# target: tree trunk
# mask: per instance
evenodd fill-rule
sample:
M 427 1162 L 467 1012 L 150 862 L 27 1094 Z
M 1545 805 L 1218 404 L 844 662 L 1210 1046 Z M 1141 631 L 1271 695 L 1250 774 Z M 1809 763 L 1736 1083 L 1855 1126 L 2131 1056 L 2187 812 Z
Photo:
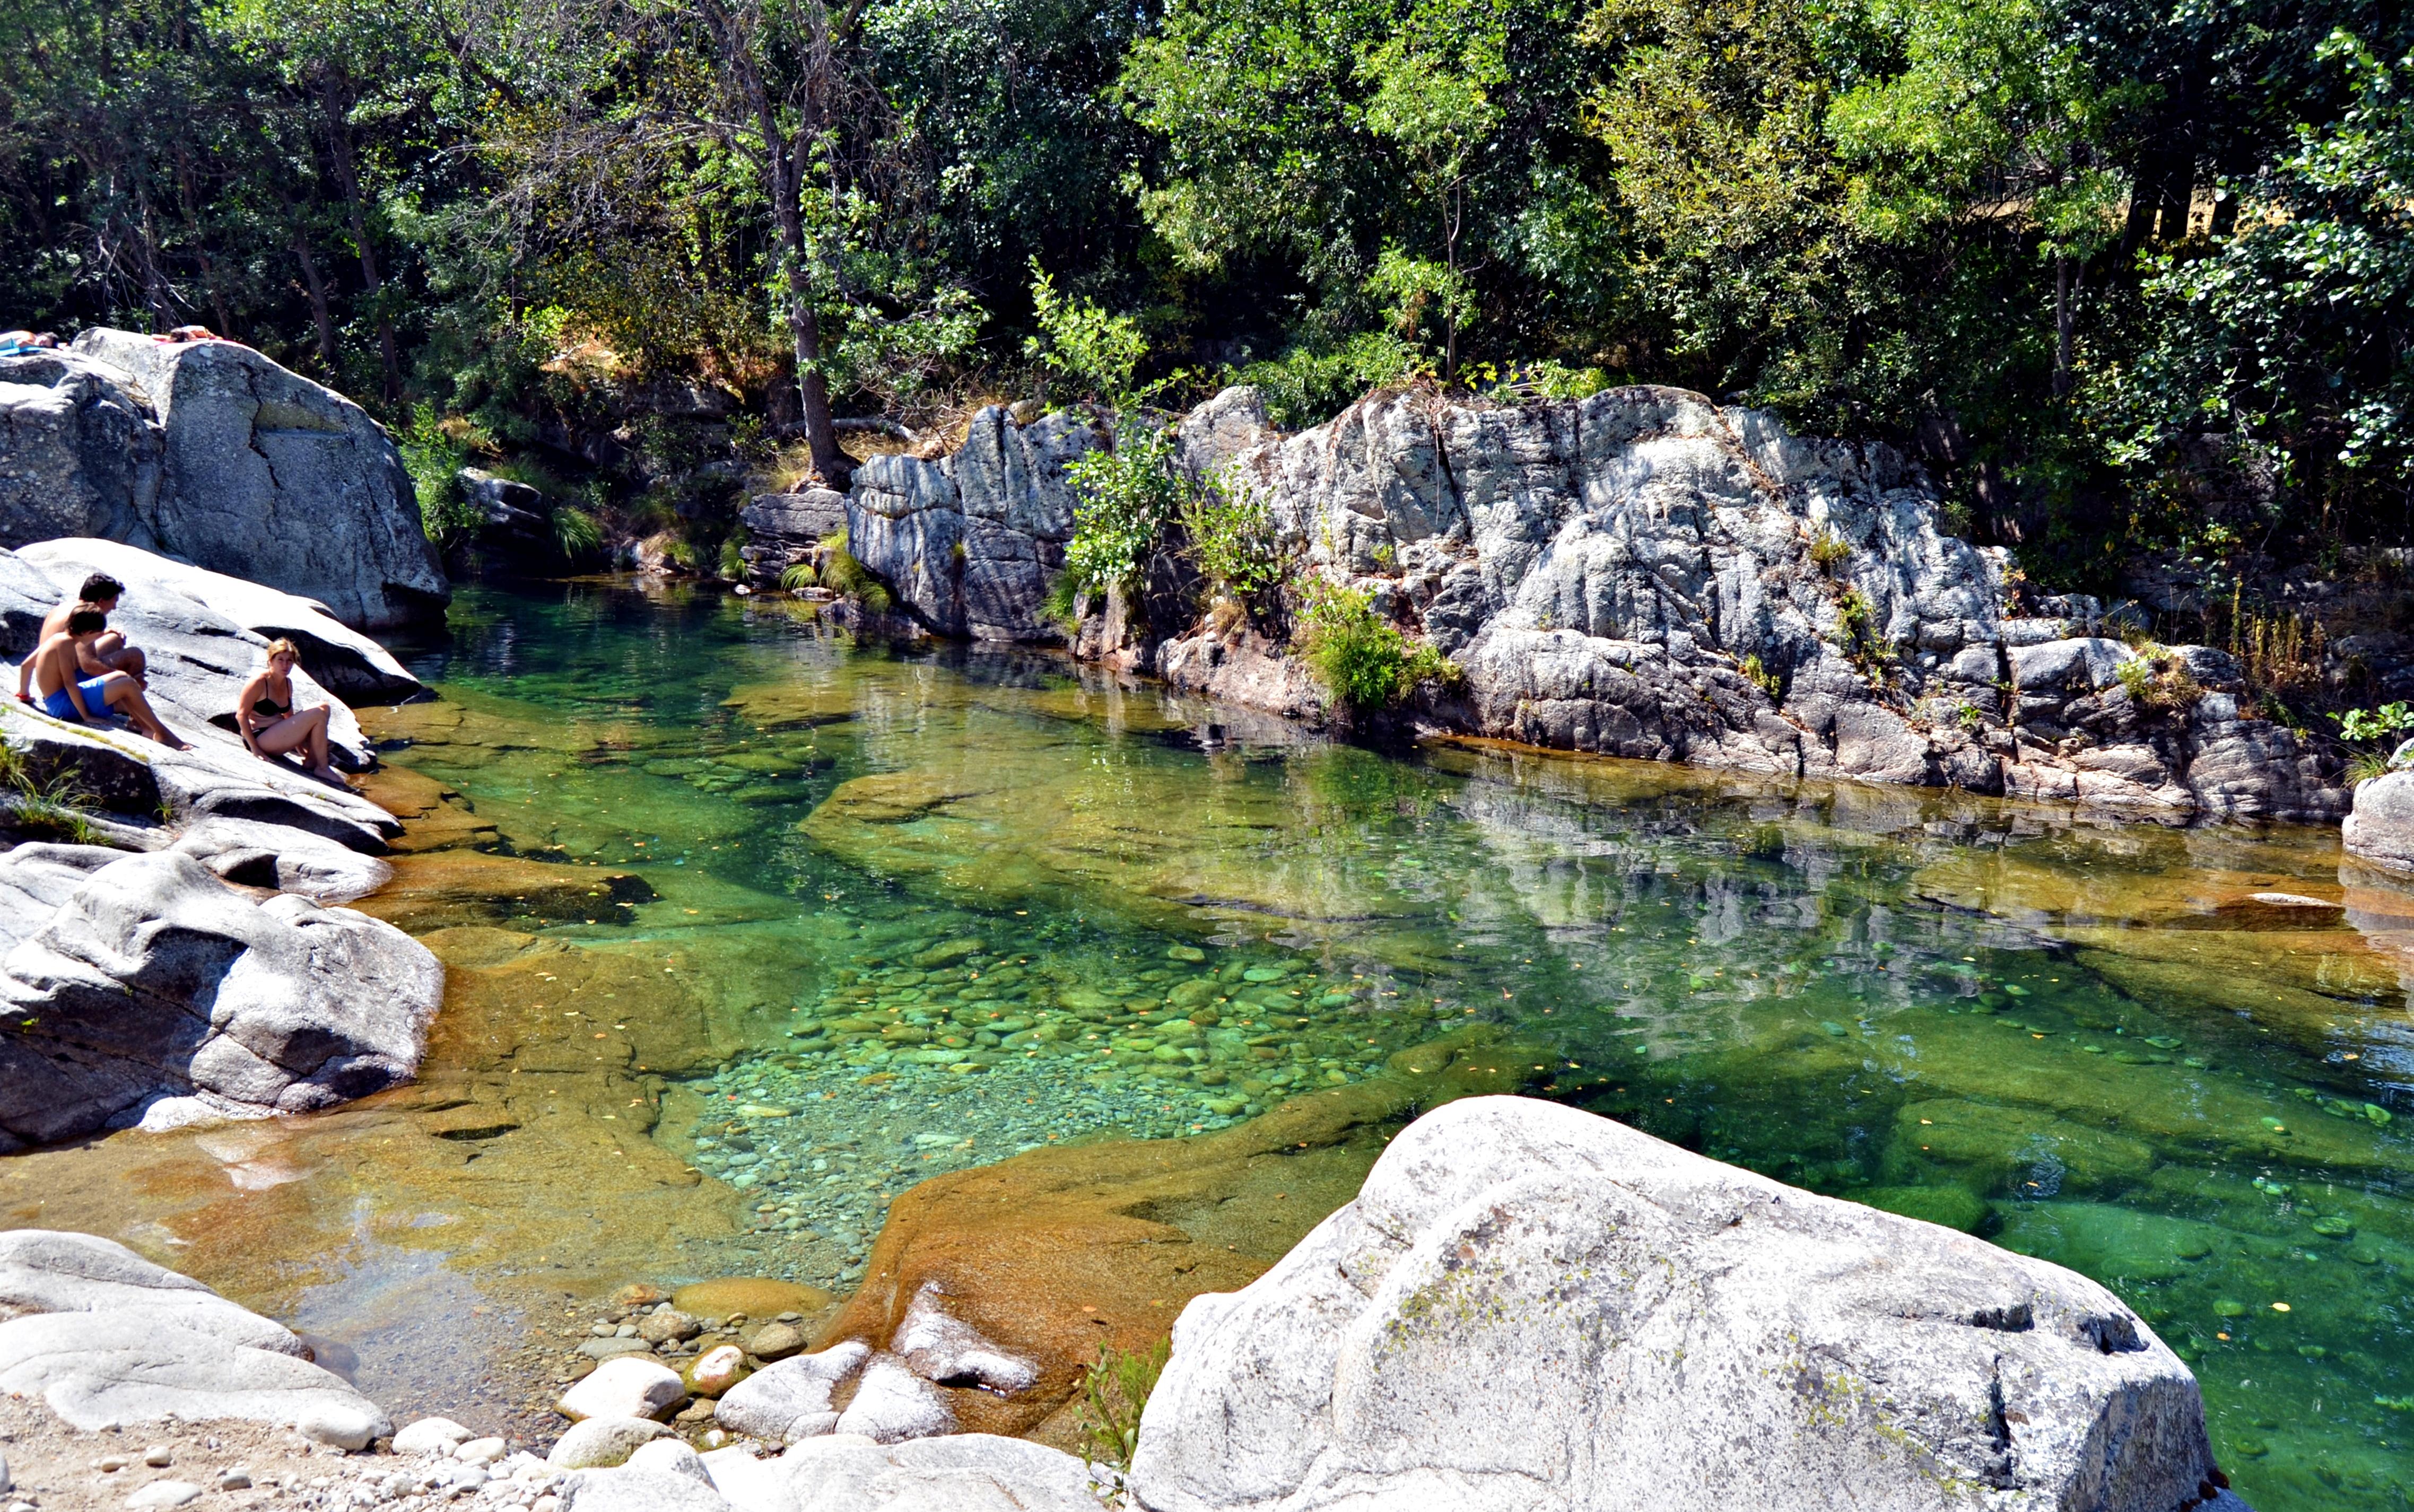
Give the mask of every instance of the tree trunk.
M 831 416 L 826 375 L 820 371 L 820 335 L 808 288 L 810 248 L 802 222 L 799 176 L 803 156 L 800 141 L 792 141 L 780 131 L 767 95 L 757 83 L 752 91 L 757 99 L 759 126 L 764 138 L 766 172 L 786 276 L 787 320 L 791 335 L 801 413 L 813 466 L 828 487 L 845 488 L 852 466 L 838 446 Z
M 2075 291 L 2072 259 L 2065 256 L 2057 256 L 2055 262 L 2056 283 L 2056 343 L 2051 392 L 2055 398 L 2066 397 L 2071 389 L 2071 359 L 2075 319 L 2074 301 Z
M 312 252 L 304 225 L 297 215 L 293 224 L 292 248 L 299 262 L 310 302 L 324 374 L 329 383 L 333 384 L 339 379 L 335 330 L 329 304 L 327 290 Z
M 347 198 L 350 226 L 361 262 L 365 290 L 377 314 L 386 398 L 389 404 L 398 404 L 403 394 L 397 342 L 390 316 L 383 307 L 382 283 L 368 230 L 368 219 L 359 180 L 348 119 L 348 107 L 344 104 L 335 71 L 330 68 L 322 78 L 321 98 L 329 131 L 330 156 L 339 185 Z

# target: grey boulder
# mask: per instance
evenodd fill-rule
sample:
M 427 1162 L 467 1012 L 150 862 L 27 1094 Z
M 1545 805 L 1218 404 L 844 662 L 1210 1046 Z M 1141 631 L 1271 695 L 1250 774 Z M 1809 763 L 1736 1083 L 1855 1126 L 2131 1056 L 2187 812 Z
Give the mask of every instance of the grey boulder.
M 700 1466 L 711 1478 L 708 1486 L 693 1479 L 695 1464 L 630 1464 L 620 1469 L 587 1471 L 569 1477 L 562 1495 L 563 1512 L 653 1512 L 670 1508 L 681 1512 L 1098 1512 L 1102 1503 L 1091 1487 L 1101 1478 L 1076 1457 L 1028 1441 L 981 1434 L 948 1435 L 885 1445 L 859 1435 L 841 1434 L 811 1439 L 767 1461 L 732 1448 L 701 1457 Z
M 1197 1297 L 1177 1323 L 1170 1363 L 1146 1407 L 1130 1484 L 1150 1512 L 1349 1508 L 1625 1512 L 2084 1507 L 2105 1512 L 2175 1512 L 2213 1495 L 2213 1468 L 2197 1385 L 2183 1364 L 2110 1293 L 2079 1276 L 1948 1230 L 1786 1187 L 1576 1110 L 1521 1098 L 1462 1100 L 1426 1116 L 1393 1140 L 1352 1201 L 1244 1291 Z
M 40 1398 L 67 1423 L 86 1431 L 174 1418 L 188 1422 L 238 1419 L 290 1426 L 321 1442 L 354 1450 L 393 1429 L 385 1414 L 339 1377 L 310 1362 L 303 1346 L 291 1333 L 112 1241 L 87 1235 L 35 1230 L 0 1236 L 0 1300 L 35 1312 L 0 1324 L 0 1389 Z
M 139 334 L 96 327 L 76 337 L 74 355 L 125 378 L 120 389 L 139 401 L 156 430 L 159 482 L 143 530 L 102 532 L 319 600 L 348 625 L 377 630 L 428 616 L 450 592 L 436 554 L 424 532 L 415 489 L 394 444 L 380 426 L 350 400 L 234 342 L 162 343 Z M 3 545 L 92 531 L 53 526 L 0 540 Z
M 2350 853 L 2396 872 L 2414 872 L 2414 771 L 2393 770 L 2361 782 L 2354 790 L 2353 806 L 2343 825 L 2343 847 Z
M 65 535 L 149 541 L 161 479 L 160 440 L 147 408 L 134 393 L 125 373 L 64 349 L 0 359 L 0 545 Z
M 126 855 L 97 866 L 88 848 L 32 845 L 0 855 L 0 889 L 35 904 L 11 923 L 28 930 L 0 956 L 0 1001 L 13 1025 L 0 1047 L 0 1149 L 52 1141 L 139 1120 L 157 1128 L 193 1119 L 317 1111 L 411 1078 L 442 991 L 442 969 L 425 947 L 388 924 L 288 894 L 261 902 L 223 882 L 193 855 L 172 851 Z

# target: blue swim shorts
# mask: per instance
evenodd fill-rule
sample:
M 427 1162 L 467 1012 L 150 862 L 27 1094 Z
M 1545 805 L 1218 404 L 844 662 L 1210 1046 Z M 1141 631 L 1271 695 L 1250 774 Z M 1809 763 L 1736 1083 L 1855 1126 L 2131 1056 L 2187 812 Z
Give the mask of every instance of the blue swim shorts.
M 78 685 L 86 706 L 101 719 L 112 719 L 113 716 L 105 704 L 103 693 L 108 678 L 103 674 L 82 680 Z M 63 688 L 45 696 L 42 706 L 52 717 L 69 722 L 82 722 L 67 689 Z

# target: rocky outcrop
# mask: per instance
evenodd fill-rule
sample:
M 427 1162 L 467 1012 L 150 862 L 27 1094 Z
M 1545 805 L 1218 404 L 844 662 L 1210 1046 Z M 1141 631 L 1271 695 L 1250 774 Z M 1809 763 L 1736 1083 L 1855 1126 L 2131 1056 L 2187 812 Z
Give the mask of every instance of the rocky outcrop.
M 233 1419 L 291 1426 L 320 1443 L 356 1450 L 393 1429 L 387 1416 L 341 1378 L 313 1363 L 302 1341 L 279 1326 L 109 1239 L 78 1233 L 22 1229 L 0 1236 L 0 1305 L 15 1315 L 0 1325 L 0 1390 L 39 1398 L 68 1425 L 88 1431 L 173 1420 L 197 1423 Z
M 2171 814 L 2307 819 L 2337 817 L 2347 806 L 2339 760 L 2255 713 L 2230 659 L 2201 647 L 2134 649 L 2110 636 L 2093 600 L 2017 600 L 2004 555 L 1944 533 L 1936 493 L 1921 474 L 1885 446 L 1794 437 L 1769 416 L 1667 388 L 1631 387 L 1572 402 L 1492 407 L 1413 393 L 1375 393 L 1329 423 L 1288 437 L 1271 430 L 1252 392 L 1229 390 L 1181 422 L 1185 469 L 1249 491 L 1300 567 L 1364 591 L 1378 612 L 1456 661 L 1464 684 L 1427 691 L 1405 718 L 1421 726 L 1625 757 L 1688 762 L 1799 778 L 1859 778 Z M 1051 556 L 954 526 L 1058 495 L 994 459 L 1073 454 L 1062 420 L 1013 432 L 1003 411 L 988 411 L 962 452 L 944 463 L 895 463 L 859 474 L 849 519 L 876 549 L 865 557 L 928 625 L 948 634 L 1030 639 Z M 1130 627 L 1197 624 L 1200 605 L 1186 599 L 1085 624 L 1076 647 L 1202 692 L 1317 720 L 1331 711 L 1282 646 L 1235 614 L 1160 640 Z M 966 612 L 966 584 L 1013 584 L 984 615 Z
M 130 855 L 98 847 L 28 843 L 0 855 L 0 893 L 10 904 L 0 923 L 0 1001 L 8 1015 L 0 1039 L 0 1148 L 14 1149 L 138 1122 L 161 1128 L 202 1119 L 317 1111 L 411 1078 L 442 991 L 442 970 L 427 949 L 390 925 L 287 893 L 261 901 L 222 880 L 194 855 L 177 850 Z
M 1197 1297 L 1177 1322 L 1171 1360 L 1146 1408 L 1130 1480 L 1136 1504 L 1154 1512 L 1361 1507 L 1735 1508 L 2086 1506 L 2111 1512 L 2179 1512 L 2214 1499 L 2218 1486 L 2196 1382 L 2145 1324 L 2100 1285 L 1955 1232 L 1783 1186 L 1573 1109 L 1521 1099 L 1483 1097 L 1432 1112 L 1392 1142 L 1360 1193 L 1265 1276 L 1237 1293 Z
M 976 413 L 958 452 L 935 463 L 902 454 L 874 456 L 858 467 L 844 504 L 849 552 L 891 586 L 900 606 L 938 633 L 1005 642 L 1046 640 L 1056 635 L 1041 615 L 1073 527 L 1073 496 L 1064 478 L 1066 466 L 1099 443 L 1087 418 L 1059 411 L 1026 426 L 1016 425 L 1005 407 L 991 406 Z
M 438 558 L 424 534 L 414 488 L 389 437 L 359 406 L 233 342 L 172 343 L 97 327 L 78 337 L 71 348 L 0 360 L 0 547 L 61 537 L 95 537 L 129 543 L 317 600 L 346 624 L 370 629 L 398 625 L 440 609 L 448 590 Z
M 828 489 L 813 488 L 799 492 L 756 495 L 738 512 L 747 535 L 746 542 L 740 549 L 750 581 L 764 586 L 775 586 L 787 569 L 812 557 L 824 538 L 848 531 L 847 497 Z

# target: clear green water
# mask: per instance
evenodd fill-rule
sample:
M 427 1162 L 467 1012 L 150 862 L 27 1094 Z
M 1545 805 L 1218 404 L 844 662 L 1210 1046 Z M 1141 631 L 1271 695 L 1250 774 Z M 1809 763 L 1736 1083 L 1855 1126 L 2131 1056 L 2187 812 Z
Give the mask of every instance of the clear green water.
M 454 701 L 528 739 L 423 745 L 392 753 L 460 787 L 525 852 L 645 868 L 665 896 L 617 923 L 544 925 L 570 937 L 659 939 L 703 964 L 721 952 L 780 989 L 749 1005 L 760 1043 L 693 1090 L 730 1114 L 663 1133 L 701 1166 L 755 1194 L 758 1227 L 859 1254 L 887 1195 L 926 1172 L 1108 1127 L 1158 1135 L 1217 1126 L 1295 1091 L 1369 1075 L 1388 1053 L 1474 1019 L 1540 1046 L 1533 1089 L 1786 1180 L 1952 1223 L 2087 1272 L 2123 1295 L 2199 1372 L 2222 1464 L 2263 1509 L 2402 1507 L 2414 1487 L 2410 1033 L 2392 949 L 2414 936 L 2414 900 L 2356 894 L 2362 930 L 2330 909 L 2251 903 L 2257 891 L 2341 897 L 2334 835 L 2098 825 L 1953 795 L 1848 787 L 1800 790 L 1661 768 L 1450 747 L 1398 757 L 1300 740 L 1262 720 L 1110 683 L 1049 658 L 859 649 L 775 604 L 586 584 L 538 597 L 472 589 L 457 601 L 451 645 L 412 659 Z

